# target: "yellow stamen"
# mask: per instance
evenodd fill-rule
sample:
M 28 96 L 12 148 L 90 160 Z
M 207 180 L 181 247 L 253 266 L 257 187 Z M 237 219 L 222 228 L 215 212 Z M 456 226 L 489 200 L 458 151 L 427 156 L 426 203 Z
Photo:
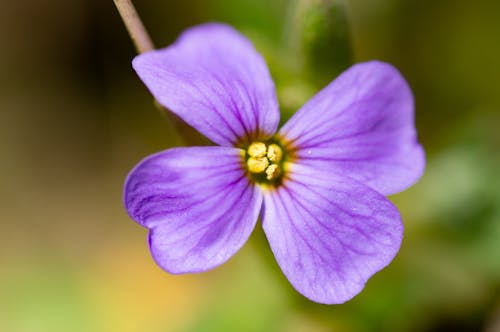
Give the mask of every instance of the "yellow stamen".
M 273 182 L 283 176 L 282 171 L 281 164 L 283 160 L 283 150 L 278 144 L 272 143 L 254 142 L 248 146 L 246 153 L 246 165 L 247 171 L 255 175 L 255 179 L 259 182 L 265 181 L 269 181 Z
M 254 142 L 248 147 L 247 151 L 249 156 L 252 157 L 264 157 L 266 154 L 267 148 L 265 144 L 261 142 Z
M 267 180 L 273 180 L 277 178 L 279 176 L 281 171 L 279 166 L 276 164 L 272 164 L 268 166 L 265 171 Z
M 265 171 L 269 164 L 268 158 L 264 157 L 250 157 L 247 161 L 247 167 L 250 172 L 255 173 L 260 173 Z
M 267 158 L 273 163 L 277 163 L 281 161 L 283 154 L 282 149 L 276 144 L 271 144 L 268 146 L 267 153 Z

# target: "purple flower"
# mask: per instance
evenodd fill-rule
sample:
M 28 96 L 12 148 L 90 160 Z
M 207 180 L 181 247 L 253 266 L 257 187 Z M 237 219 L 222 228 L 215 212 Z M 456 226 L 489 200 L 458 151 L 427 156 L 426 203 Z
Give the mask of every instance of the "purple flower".
M 311 300 L 326 304 L 343 303 L 359 293 L 372 275 L 389 264 L 400 248 L 403 232 L 400 214 L 394 205 L 384 196 L 402 191 L 417 181 L 424 169 L 424 153 L 416 138 L 412 93 L 401 74 L 389 64 L 373 61 L 354 65 L 310 100 L 278 131 L 279 111 L 274 85 L 264 60 L 249 41 L 231 27 L 219 24 L 206 24 L 189 29 L 170 47 L 140 55 L 132 61 L 135 70 L 157 100 L 219 146 L 176 148 L 157 153 L 141 161 L 130 173 L 125 183 L 124 198 L 127 211 L 136 222 L 149 229 L 149 243 L 153 258 L 165 270 L 174 274 L 206 271 L 223 263 L 236 253 L 248 239 L 260 215 L 264 230 L 278 264 L 295 289 Z

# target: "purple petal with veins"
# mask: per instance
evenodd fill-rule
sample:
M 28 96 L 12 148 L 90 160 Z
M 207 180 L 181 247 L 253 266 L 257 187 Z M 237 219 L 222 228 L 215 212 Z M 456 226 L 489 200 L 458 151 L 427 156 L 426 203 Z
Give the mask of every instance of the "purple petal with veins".
M 423 173 L 425 162 L 423 149 L 417 141 L 414 123 L 413 96 L 405 80 L 395 68 L 388 64 L 375 61 L 355 65 L 348 69 L 301 108 L 280 130 L 280 135 L 291 141 L 298 149 L 296 154 L 301 163 L 355 179 L 386 195 L 396 193 L 415 183 Z
M 285 185 L 264 196 L 263 227 L 277 261 L 287 278 L 298 291 L 313 301 L 326 304 L 336 304 L 345 302 L 360 292 L 368 279 L 375 273 L 390 263 L 400 247 L 403 231 L 400 216 L 395 206 L 383 196 L 372 189 L 347 177 L 336 176 L 326 172 L 317 171 L 313 168 L 296 164 L 290 171 L 290 179 Z
M 223 146 L 232 146 L 243 140 L 270 138 L 276 131 L 279 120 L 279 112 L 274 85 L 264 60 L 249 41 L 231 27 L 219 24 L 209 24 L 189 29 L 182 34 L 175 43 L 167 48 L 142 54 L 134 59 L 133 66 L 139 76 L 158 101 L 214 142 Z
M 172 273 L 198 272 L 207 270 L 225 262 L 246 242 L 256 223 L 262 202 L 262 194 L 259 188 L 251 184 L 241 169 L 241 150 L 233 148 L 219 147 L 193 147 L 171 149 L 151 156 L 142 161 L 129 175 L 126 183 L 124 199 L 126 208 L 131 217 L 140 224 L 150 229 L 150 244 L 153 257 L 162 268 Z

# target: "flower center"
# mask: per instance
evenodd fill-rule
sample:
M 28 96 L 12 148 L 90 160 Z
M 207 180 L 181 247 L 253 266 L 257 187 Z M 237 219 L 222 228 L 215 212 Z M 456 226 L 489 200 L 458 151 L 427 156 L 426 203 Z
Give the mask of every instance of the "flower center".
M 283 156 L 283 150 L 278 144 L 272 143 L 254 142 L 249 145 L 246 151 L 246 167 L 252 178 L 258 182 L 276 183 L 282 176 L 283 170 L 282 164 Z

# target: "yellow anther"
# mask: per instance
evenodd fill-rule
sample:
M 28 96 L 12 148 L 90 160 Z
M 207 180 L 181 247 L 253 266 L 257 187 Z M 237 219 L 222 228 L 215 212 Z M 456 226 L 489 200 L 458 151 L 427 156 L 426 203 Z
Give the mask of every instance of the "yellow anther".
M 283 159 L 283 150 L 279 145 L 272 143 L 268 145 L 262 142 L 254 142 L 248 146 L 246 153 L 246 167 L 248 172 L 258 175 L 255 179 L 260 182 L 262 181 L 264 176 L 267 181 L 273 181 L 279 179 L 282 175 L 282 170 L 280 166 Z
M 250 157 L 247 161 L 247 167 L 250 172 L 255 173 L 260 173 L 265 171 L 269 164 L 268 158 L 264 157 Z
M 276 163 L 280 162 L 282 158 L 283 154 L 282 149 L 276 144 L 270 144 L 267 149 L 267 157 L 271 162 Z
M 249 156 L 252 157 L 264 157 L 266 154 L 267 148 L 265 144 L 261 142 L 254 142 L 248 147 L 247 151 Z
M 276 164 L 270 164 L 265 171 L 267 180 L 271 180 L 275 179 L 279 176 L 281 171 L 278 165 Z

